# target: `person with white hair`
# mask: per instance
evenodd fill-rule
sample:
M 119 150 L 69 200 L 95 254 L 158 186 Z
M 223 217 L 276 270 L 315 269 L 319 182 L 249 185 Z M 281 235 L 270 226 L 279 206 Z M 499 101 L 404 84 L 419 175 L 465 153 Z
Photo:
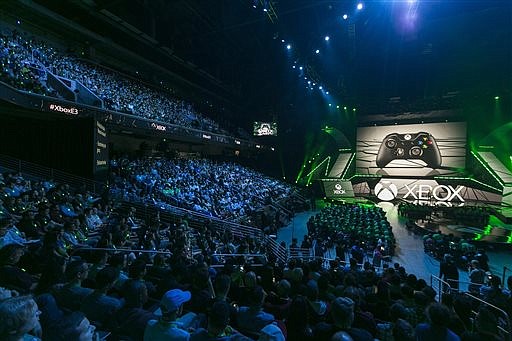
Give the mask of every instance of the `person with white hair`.
M 0 340 L 7 341 L 41 341 L 40 336 L 42 335 L 42 331 L 39 319 L 41 312 L 38 308 L 37 304 L 31 296 L 20 296 L 16 297 L 12 297 L 0 302 Z

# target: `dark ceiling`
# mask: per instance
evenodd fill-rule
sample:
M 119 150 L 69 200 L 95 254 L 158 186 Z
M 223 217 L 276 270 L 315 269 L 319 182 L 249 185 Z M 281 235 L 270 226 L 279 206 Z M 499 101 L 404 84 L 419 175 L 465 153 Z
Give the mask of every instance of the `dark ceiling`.
M 219 81 L 217 91 L 235 103 L 234 107 L 246 120 L 275 118 L 284 122 L 315 115 L 322 122 L 329 121 L 327 103 L 360 108 L 361 112 L 379 109 L 378 105 L 368 108 L 367 103 L 386 103 L 390 97 L 400 97 L 401 102 L 443 96 L 450 92 L 458 92 L 462 98 L 510 94 L 512 74 L 512 2 L 507 0 L 414 1 L 406 0 L 374 0 L 365 2 L 363 11 L 355 11 L 356 1 L 282 0 L 271 2 L 276 15 L 271 21 L 263 6 L 271 1 L 256 0 L 130 0 L 93 0 L 61 2 L 40 0 L 40 4 L 116 41 L 115 29 L 97 23 L 98 17 L 113 14 L 157 41 L 159 47 L 167 47 L 178 57 L 205 71 Z M 306 89 L 305 76 L 329 90 L 329 97 L 319 91 Z M 135 51 L 149 56 L 156 53 L 149 49 Z M 305 75 L 291 66 L 304 66 Z M 346 21 L 341 18 L 344 12 L 350 16 Z M 293 48 L 287 52 L 285 47 L 289 42 Z M 327 43 L 324 39 L 326 34 L 331 38 Z

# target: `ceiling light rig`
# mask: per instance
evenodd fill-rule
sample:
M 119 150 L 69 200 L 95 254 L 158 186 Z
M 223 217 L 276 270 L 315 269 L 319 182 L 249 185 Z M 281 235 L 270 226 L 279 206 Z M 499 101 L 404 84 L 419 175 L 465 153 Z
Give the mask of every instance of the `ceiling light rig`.
M 298 64 L 300 52 L 296 46 L 294 46 L 291 39 L 280 39 L 286 51 L 288 51 L 295 57 L 295 61 L 293 62 L 292 69 L 297 70 L 299 78 L 303 79 L 305 87 L 311 90 L 318 89 L 324 95 L 328 96 L 330 93 L 321 80 L 321 78 L 309 63 L 301 63 L 302 65 Z M 278 19 L 276 8 L 277 1 L 273 0 L 250 0 L 253 7 L 264 11 L 272 23 L 275 24 Z M 365 8 L 365 4 L 362 2 L 355 3 L 355 11 L 357 12 L 361 11 Z M 331 37 L 328 33 L 317 38 L 323 40 L 324 44 L 330 42 Z M 309 55 L 310 57 L 317 55 L 321 58 L 320 49 L 314 49 Z M 342 13 L 341 18 L 346 22 L 350 17 L 347 12 Z M 408 4 L 413 4 L 417 3 L 417 0 L 407 0 Z M 274 37 L 275 41 L 279 35 L 279 32 Z M 318 44 L 319 42 L 314 43 Z

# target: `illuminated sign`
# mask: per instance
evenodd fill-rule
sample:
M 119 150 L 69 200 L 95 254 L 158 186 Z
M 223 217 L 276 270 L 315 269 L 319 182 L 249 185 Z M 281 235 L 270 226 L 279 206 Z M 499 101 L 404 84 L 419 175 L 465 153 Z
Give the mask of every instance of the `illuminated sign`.
M 338 183 L 334 185 L 334 187 L 333 194 L 336 195 L 341 195 L 346 194 L 346 190 L 344 190 L 341 184 Z
M 429 185 L 413 185 L 411 189 L 408 185 L 405 185 L 407 192 L 403 197 L 404 200 L 410 196 L 415 200 L 429 200 L 430 193 L 436 201 L 445 201 L 449 202 L 455 200 L 453 199 L 458 199 L 458 201 L 463 202 L 465 201 L 460 194 L 461 190 L 465 188 L 464 186 L 458 186 L 454 188 L 450 185 L 440 185 L 433 187 Z
M 350 181 L 342 180 L 327 180 L 323 179 L 322 182 L 324 190 L 325 196 L 329 198 L 341 198 L 354 197 L 354 193 L 352 185 Z
M 462 193 L 466 191 L 466 187 L 461 185 L 454 186 L 450 185 L 442 185 L 416 184 L 412 183 L 400 185 L 394 183 L 388 180 L 381 180 L 374 188 L 374 193 L 380 200 L 387 201 L 391 201 L 398 198 L 416 203 L 427 203 L 435 205 L 440 205 L 451 206 L 451 202 L 457 202 L 463 205 L 465 201 L 464 197 Z
M 57 104 L 52 104 L 54 103 L 48 105 L 49 110 L 62 113 L 73 115 L 77 115 L 80 113 L 79 112 L 78 108 L 74 107 L 67 107 Z
M 166 126 L 153 123 L 151 123 L 151 127 L 155 129 L 156 130 L 162 131 L 166 131 Z

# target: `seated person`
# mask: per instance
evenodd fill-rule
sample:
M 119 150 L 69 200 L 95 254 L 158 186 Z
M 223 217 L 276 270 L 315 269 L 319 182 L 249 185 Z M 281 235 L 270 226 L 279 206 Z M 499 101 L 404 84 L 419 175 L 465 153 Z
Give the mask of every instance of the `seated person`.
M 153 313 L 143 308 L 143 306 L 148 302 L 148 290 L 145 283 L 143 281 L 130 279 L 126 281 L 123 287 L 123 294 L 125 301 L 125 305 L 116 313 L 117 325 L 117 334 L 122 335 L 126 335 L 132 337 L 136 340 L 142 340 L 147 323 L 151 320 L 157 318 Z
M 447 327 L 450 320 L 450 312 L 447 307 L 439 303 L 430 304 L 426 310 L 428 322 L 418 324 L 415 329 L 417 341 L 438 340 L 456 341 L 460 340 L 460 337 Z
M 350 298 L 344 297 L 337 297 L 331 304 L 331 316 L 334 324 L 329 324 L 325 322 L 320 322 L 315 328 L 315 339 L 320 340 L 330 340 L 332 336 L 338 332 L 343 331 L 347 333 L 355 340 L 363 340 L 372 341 L 373 339 L 372 335 L 368 331 L 361 329 L 352 327 L 354 319 L 354 303 Z
M 92 293 L 93 289 L 82 287 L 82 281 L 87 278 L 89 266 L 84 260 L 73 260 L 66 267 L 65 274 L 68 282 L 63 285 L 56 287 L 53 293 L 57 302 L 60 307 L 74 311 L 75 310 L 79 310 L 84 298 Z
M 157 320 L 153 319 L 148 322 L 144 334 L 144 341 L 159 340 L 173 340 L 177 341 L 190 339 L 190 334 L 186 330 L 190 325 L 190 321 L 193 313 L 186 314 L 183 319 L 179 319 L 183 311 L 183 304 L 191 300 L 191 293 L 188 291 L 183 291 L 178 289 L 174 289 L 166 292 L 162 298 L 160 303 L 160 307 L 154 314 L 161 317 Z
M 262 287 L 256 286 L 250 293 L 248 298 L 249 306 L 241 306 L 236 316 L 236 323 L 241 332 L 258 333 L 263 328 L 274 321 L 274 316 L 263 311 L 262 307 L 265 300 L 266 294 Z
M 22 294 L 26 294 L 33 290 L 36 287 L 37 283 L 30 275 L 18 266 L 18 263 L 24 252 L 24 246 L 17 244 L 10 244 L 0 249 L 0 285 L 10 289 L 17 290 Z
M 192 334 L 190 340 L 193 341 L 219 341 L 221 340 L 226 341 L 235 339 L 237 340 L 248 339 L 232 328 L 229 324 L 231 309 L 230 305 L 224 301 L 216 301 L 213 305 L 208 315 L 208 320 L 207 329 L 199 328 L 196 332 Z
M 17 297 L 12 297 L 0 302 L 0 340 L 7 341 L 18 341 L 22 340 L 27 341 L 39 341 L 42 333 L 41 327 L 39 321 L 40 312 L 36 303 L 30 296 L 19 296 Z
M 27 241 L 24 236 L 13 224 L 11 218 L 0 218 L 0 249 L 7 245 L 12 244 L 24 245 Z
M 81 312 L 75 311 L 64 317 L 57 327 L 47 334 L 47 340 L 64 341 L 94 341 L 98 340 L 96 337 L 95 331 L 96 327 L 90 323 L 86 316 Z
M 95 324 L 99 324 L 104 328 L 115 325 L 114 315 L 124 304 L 124 302 L 107 294 L 114 285 L 119 275 L 118 271 L 111 267 L 106 267 L 98 272 L 96 279 L 96 289 L 89 295 L 85 297 L 81 305 L 80 310 L 86 315 L 89 320 L 94 321 Z

